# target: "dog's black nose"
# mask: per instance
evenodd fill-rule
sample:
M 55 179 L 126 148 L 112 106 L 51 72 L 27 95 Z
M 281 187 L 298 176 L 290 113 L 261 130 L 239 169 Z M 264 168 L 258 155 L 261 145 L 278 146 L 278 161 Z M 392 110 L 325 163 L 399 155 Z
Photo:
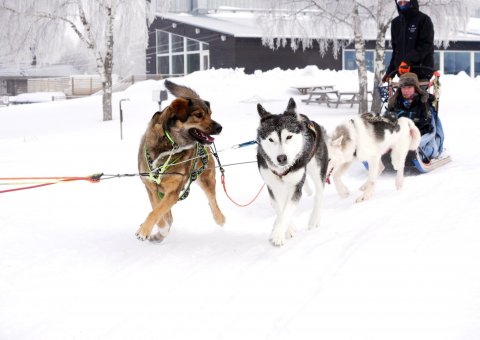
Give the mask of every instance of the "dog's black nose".
M 220 134 L 222 130 L 222 126 L 219 124 L 215 122 L 214 123 L 212 126 L 213 134 Z
M 277 160 L 280 165 L 282 165 L 286 163 L 287 161 L 287 156 L 284 154 L 277 156 Z

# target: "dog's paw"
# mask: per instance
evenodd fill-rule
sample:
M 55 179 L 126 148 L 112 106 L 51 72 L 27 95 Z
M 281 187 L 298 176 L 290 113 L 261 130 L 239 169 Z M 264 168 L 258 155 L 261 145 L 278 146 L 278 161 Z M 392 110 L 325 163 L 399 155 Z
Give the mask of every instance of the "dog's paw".
M 399 190 L 403 187 L 403 185 L 404 179 L 402 178 L 397 178 L 396 181 L 396 189 Z
M 369 200 L 370 196 L 370 195 L 365 194 L 357 198 L 355 202 L 358 203 L 359 203 Z
M 345 198 L 349 196 L 350 194 L 349 190 L 348 189 L 343 183 L 339 183 L 339 181 L 335 181 L 336 189 L 338 193 L 341 198 Z
M 294 225 L 291 225 L 287 230 L 286 234 L 286 238 L 293 238 L 296 234 L 296 229 Z
M 149 233 L 146 232 L 143 228 L 143 226 L 140 226 L 140 227 L 135 234 L 138 240 L 143 241 L 147 240 L 149 237 Z
M 271 235 L 270 238 L 270 242 L 275 246 L 282 246 L 285 242 L 286 238 L 284 237 L 286 236 L 284 232 L 279 232 L 275 230 L 274 230 Z
M 149 241 L 153 243 L 159 243 L 163 241 L 165 239 L 166 235 L 162 235 L 162 233 L 160 232 L 155 233 L 157 234 L 152 235 L 149 237 Z
M 219 215 L 214 217 L 215 222 L 220 226 L 223 226 L 225 224 L 226 220 L 225 216 L 223 214 L 219 214 Z

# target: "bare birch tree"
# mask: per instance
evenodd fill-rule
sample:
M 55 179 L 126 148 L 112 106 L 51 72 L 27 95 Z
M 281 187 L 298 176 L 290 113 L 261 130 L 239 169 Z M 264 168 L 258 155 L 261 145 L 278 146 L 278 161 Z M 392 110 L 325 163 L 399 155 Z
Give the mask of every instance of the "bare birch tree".
M 112 77 L 114 60 L 114 47 L 116 40 L 127 50 L 129 46 L 121 43 L 128 40 L 128 36 L 140 31 L 146 47 L 148 39 L 148 26 L 154 18 L 154 4 L 149 0 L 45 0 L 41 1 L 19 0 L 0 0 L 0 17 L 6 24 L 6 29 L 2 34 L 2 41 L 6 41 L 6 48 L 0 54 L 0 59 L 5 62 L 17 62 L 31 60 L 33 53 L 38 61 L 47 60 L 57 57 L 62 49 L 62 43 L 68 38 L 66 30 L 70 30 L 70 35 L 76 36 L 92 54 L 96 64 L 96 68 L 102 82 L 103 100 L 103 121 L 112 120 Z M 168 5 L 167 1 L 163 2 Z

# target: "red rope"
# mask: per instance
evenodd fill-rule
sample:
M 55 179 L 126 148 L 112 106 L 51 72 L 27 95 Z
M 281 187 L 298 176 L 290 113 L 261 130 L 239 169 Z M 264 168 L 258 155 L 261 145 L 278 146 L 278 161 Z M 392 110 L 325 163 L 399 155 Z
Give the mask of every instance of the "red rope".
M 221 176 L 221 181 L 224 191 L 226 195 L 230 200 L 231 202 L 240 207 L 245 207 L 253 203 L 258 197 L 262 190 L 265 185 L 266 184 L 263 184 L 259 191 L 251 201 L 245 204 L 240 204 L 236 202 L 232 199 L 228 193 L 226 188 L 225 177 L 223 170 Z
M 7 181 L 30 180 L 57 180 L 53 182 L 41 183 L 34 185 L 22 187 L 19 187 L 11 189 L 1 190 L 0 193 L 5 193 L 24 190 L 36 188 L 56 184 L 63 182 L 79 181 L 81 180 L 88 181 L 92 183 L 99 183 L 101 175 L 94 175 L 87 177 L 26 177 L 4 178 L 0 178 L 0 181 Z M 10 183 L 13 185 L 19 183 Z

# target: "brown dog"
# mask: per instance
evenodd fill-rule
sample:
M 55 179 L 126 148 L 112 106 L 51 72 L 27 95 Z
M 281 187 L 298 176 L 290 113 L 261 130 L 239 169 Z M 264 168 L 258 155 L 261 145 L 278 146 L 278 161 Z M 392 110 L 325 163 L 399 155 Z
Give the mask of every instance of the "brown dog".
M 138 164 L 139 172 L 145 175 L 141 178 L 146 188 L 153 209 L 136 233 L 137 238 L 143 241 L 147 239 L 154 241 L 162 241 L 167 235 L 173 220 L 171 209 L 175 203 L 188 195 L 190 185 L 198 176 L 198 183 L 206 194 L 215 222 L 220 225 L 224 224 L 225 218 L 218 206 L 216 199 L 215 163 L 210 148 L 206 146 L 212 143 L 214 139 L 211 135 L 219 134 L 223 127 L 213 120 L 209 102 L 201 99 L 197 93 L 190 88 L 178 85 L 166 80 L 165 87 L 177 98 L 167 107 L 162 111 L 154 114 L 141 141 L 138 156 Z M 151 235 L 155 223 L 160 229 L 157 234 Z

